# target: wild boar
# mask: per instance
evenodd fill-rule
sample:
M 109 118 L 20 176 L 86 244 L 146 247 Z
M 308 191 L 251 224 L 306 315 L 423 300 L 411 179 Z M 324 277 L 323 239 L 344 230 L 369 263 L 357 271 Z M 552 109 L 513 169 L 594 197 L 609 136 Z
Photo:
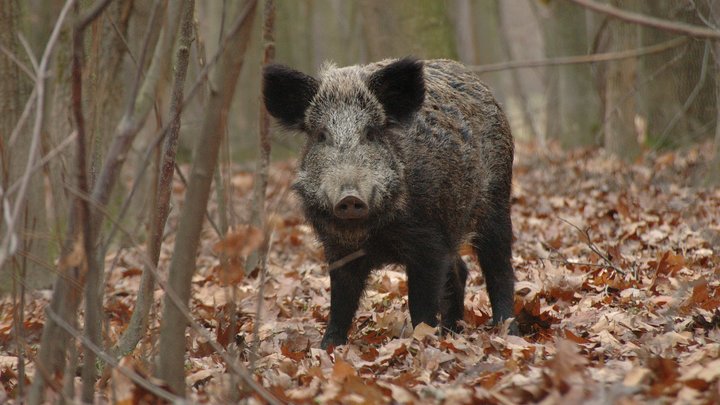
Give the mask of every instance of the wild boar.
M 331 298 L 329 322 L 320 347 L 345 344 L 351 323 L 371 271 L 391 263 L 403 265 L 407 272 L 409 308 L 413 327 L 422 322 L 437 326 L 439 314 L 442 328 L 457 331 L 464 314 L 464 295 L 468 269 L 457 251 L 466 240 L 474 246 L 483 272 L 495 323 L 513 317 L 514 277 L 511 262 L 512 227 L 510 213 L 510 197 L 514 149 L 512 135 L 505 115 L 488 88 L 461 64 L 447 60 L 420 60 L 404 58 L 348 67 L 325 66 L 316 78 L 281 65 L 269 65 L 263 71 L 263 90 L 265 106 L 284 128 L 304 133 L 308 139 L 302 152 L 294 189 L 300 197 L 305 215 L 323 246 L 328 263 L 342 263 L 330 270 Z M 340 261 L 355 252 L 362 252 L 353 260 Z

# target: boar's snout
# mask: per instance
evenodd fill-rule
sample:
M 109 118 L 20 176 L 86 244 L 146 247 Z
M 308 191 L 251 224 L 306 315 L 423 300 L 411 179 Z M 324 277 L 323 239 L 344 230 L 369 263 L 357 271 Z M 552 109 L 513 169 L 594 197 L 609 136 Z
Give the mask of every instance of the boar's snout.
M 334 206 L 333 211 L 335 217 L 345 220 L 348 219 L 364 219 L 368 217 L 369 210 L 367 203 L 360 198 L 357 192 L 353 191 L 349 191 L 342 194 Z

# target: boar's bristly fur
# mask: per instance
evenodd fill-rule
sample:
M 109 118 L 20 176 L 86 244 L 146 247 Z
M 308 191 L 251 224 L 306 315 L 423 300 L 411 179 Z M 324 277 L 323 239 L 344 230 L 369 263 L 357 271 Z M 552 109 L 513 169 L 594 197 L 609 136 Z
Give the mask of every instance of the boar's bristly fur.
M 511 261 L 512 228 L 510 216 L 510 199 L 513 153 L 513 140 L 505 115 L 487 87 L 460 64 L 447 60 L 422 61 L 407 58 L 347 67 L 324 66 L 317 79 L 283 66 L 273 65 L 265 68 L 263 88 L 266 108 L 286 128 L 303 131 L 307 137 L 294 187 L 300 198 L 306 217 L 315 230 L 330 264 L 362 248 L 367 254 L 330 271 L 331 301 L 329 323 L 320 346 L 343 345 L 371 270 L 393 263 L 405 266 L 408 279 L 409 308 L 413 327 L 422 322 L 435 327 L 439 315 L 444 328 L 457 331 L 464 314 L 464 293 L 468 270 L 457 250 L 468 239 L 475 248 L 485 279 L 495 323 L 513 317 L 514 276 Z

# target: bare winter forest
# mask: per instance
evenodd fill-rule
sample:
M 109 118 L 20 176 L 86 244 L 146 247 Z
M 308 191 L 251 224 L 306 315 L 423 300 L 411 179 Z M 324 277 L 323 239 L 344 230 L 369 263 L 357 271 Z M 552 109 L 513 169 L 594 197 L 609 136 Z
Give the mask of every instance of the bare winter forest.
M 561 404 L 720 403 L 720 0 L 1 0 L 0 5 L 0 393 L 0 403 L 330 403 Z M 511 203 L 515 323 L 494 324 L 487 282 L 471 244 L 461 245 L 459 254 L 469 270 L 460 333 L 411 322 L 408 279 L 404 267 L 391 265 L 372 272 L 349 331 L 347 344 L 320 349 L 330 313 L 331 273 L 358 257 L 332 261 L 303 213 L 302 202 L 292 187 L 307 135 L 282 130 L 266 109 L 261 93 L 263 65 L 281 63 L 316 77 L 326 60 L 344 66 L 405 57 L 459 60 L 491 88 L 508 118 L 515 141 Z

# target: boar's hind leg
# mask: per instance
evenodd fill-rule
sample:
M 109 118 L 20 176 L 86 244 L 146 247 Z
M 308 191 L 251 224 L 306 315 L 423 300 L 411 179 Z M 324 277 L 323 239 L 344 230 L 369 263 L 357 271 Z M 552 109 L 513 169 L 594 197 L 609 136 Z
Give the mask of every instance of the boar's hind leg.
M 464 311 L 464 302 L 465 288 L 468 272 L 467 266 L 461 257 L 458 255 L 448 269 L 443 299 L 441 303 L 441 317 L 443 329 L 458 333 L 461 329 L 457 322 L 463 319 Z
M 473 242 L 484 277 L 492 309 L 493 322 L 498 323 L 514 316 L 514 276 L 511 261 L 512 227 L 509 212 L 509 208 L 487 216 L 481 225 Z M 511 327 L 511 333 L 516 333 L 516 327 L 513 323 Z
M 330 271 L 331 287 L 331 301 L 329 322 L 321 343 L 321 347 L 325 349 L 330 346 L 336 346 L 345 344 L 347 340 L 347 335 L 353 318 L 358 307 L 360 298 L 365 287 L 366 281 L 371 270 L 369 264 L 361 258 L 353 261 L 339 268 Z

